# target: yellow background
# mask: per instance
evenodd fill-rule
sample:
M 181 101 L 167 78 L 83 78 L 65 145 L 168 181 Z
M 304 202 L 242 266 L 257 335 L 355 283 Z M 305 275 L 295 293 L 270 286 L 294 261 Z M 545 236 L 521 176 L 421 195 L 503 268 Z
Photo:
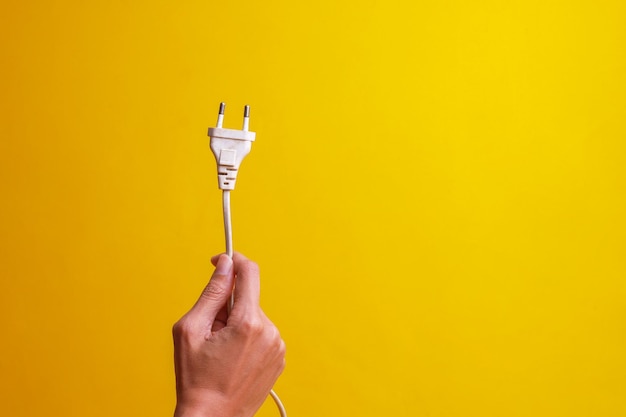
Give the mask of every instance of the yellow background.
M 282 1 L 3 1 L 0 7 L 0 236 L 0 413 L 9 416 L 169 416 L 175 403 L 170 326 L 192 305 L 212 270 L 208 257 L 223 250 L 220 195 L 205 129 L 214 124 L 219 101 L 227 102 L 225 126 L 239 129 L 243 104 L 252 106 L 251 128 L 258 137 L 242 169 L 233 199 L 235 247 L 262 265 L 264 309 L 280 328 L 288 347 L 288 367 L 276 386 L 291 416 L 626 416 L 626 198 L 626 7 L 624 1 Z M 277 410 L 267 401 L 259 416 L 277 416 Z

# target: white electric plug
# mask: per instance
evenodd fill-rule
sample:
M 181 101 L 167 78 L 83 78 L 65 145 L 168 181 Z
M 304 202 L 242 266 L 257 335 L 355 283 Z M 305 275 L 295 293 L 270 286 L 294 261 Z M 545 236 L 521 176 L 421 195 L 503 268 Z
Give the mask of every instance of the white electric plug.
M 248 130 L 250 108 L 247 104 L 244 108 L 244 113 L 243 126 L 241 130 L 229 129 L 222 128 L 225 104 L 220 102 L 220 105 L 216 127 L 208 129 L 208 136 L 210 136 L 210 147 L 216 159 L 218 174 L 218 185 L 221 190 L 234 190 L 238 172 L 241 163 L 244 158 L 251 150 L 252 143 L 255 139 L 256 133 Z

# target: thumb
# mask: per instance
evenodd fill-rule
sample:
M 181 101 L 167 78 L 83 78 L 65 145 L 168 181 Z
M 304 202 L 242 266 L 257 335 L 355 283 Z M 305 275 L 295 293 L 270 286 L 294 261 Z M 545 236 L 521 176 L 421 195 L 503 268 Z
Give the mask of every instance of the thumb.
M 226 255 L 221 255 L 217 261 L 216 268 L 209 282 L 203 291 L 200 297 L 190 312 L 191 313 L 208 319 L 212 322 L 222 308 L 228 301 L 232 293 L 234 280 L 233 271 L 233 263 L 231 258 Z

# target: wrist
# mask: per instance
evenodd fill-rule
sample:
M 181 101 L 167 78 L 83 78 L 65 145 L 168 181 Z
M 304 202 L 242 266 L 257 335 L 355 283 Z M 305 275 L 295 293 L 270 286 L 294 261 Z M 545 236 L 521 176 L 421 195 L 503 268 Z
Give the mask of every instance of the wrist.
M 229 401 L 222 395 L 218 393 L 214 393 L 210 394 L 204 393 L 196 399 L 185 398 L 184 400 L 178 400 L 175 408 L 174 417 L 235 417 L 235 414 Z

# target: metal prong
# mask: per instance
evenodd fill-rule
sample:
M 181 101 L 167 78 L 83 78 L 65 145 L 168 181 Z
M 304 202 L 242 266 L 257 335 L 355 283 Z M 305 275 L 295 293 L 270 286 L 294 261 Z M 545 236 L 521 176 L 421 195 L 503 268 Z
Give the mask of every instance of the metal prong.
M 220 104 L 216 126 L 217 128 L 221 128 L 223 124 L 224 112 L 225 108 L 225 104 L 226 103 L 222 102 Z
M 250 105 L 246 105 L 244 106 L 244 110 L 243 129 L 241 130 L 248 131 L 249 127 Z

